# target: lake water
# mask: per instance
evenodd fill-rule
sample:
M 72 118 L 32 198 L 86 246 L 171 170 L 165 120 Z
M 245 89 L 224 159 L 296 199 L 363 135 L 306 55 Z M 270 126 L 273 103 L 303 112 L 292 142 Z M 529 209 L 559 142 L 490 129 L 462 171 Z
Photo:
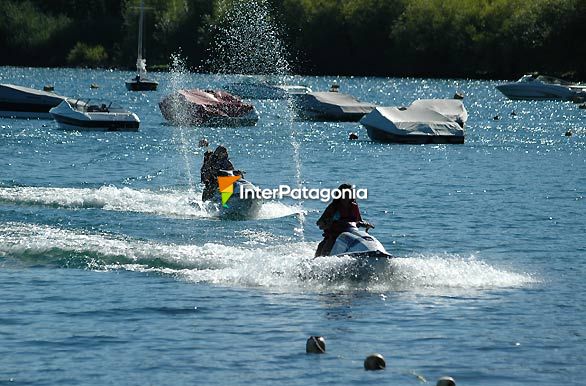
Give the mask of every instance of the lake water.
M 465 145 L 400 145 L 372 143 L 359 123 L 292 122 L 286 101 L 254 101 L 260 116 L 257 127 L 215 128 L 176 128 L 165 123 L 156 103 L 176 87 L 216 88 L 235 78 L 196 74 L 152 74 L 160 83 L 159 92 L 131 93 L 123 85 L 132 73 L 100 70 L 4 68 L 0 68 L 0 81 L 38 88 L 51 83 L 59 94 L 114 100 L 141 117 L 139 133 L 61 131 L 53 121 L 0 119 L 0 385 L 163 385 L 223 384 L 352 385 L 371 383 L 410 385 L 433 384 L 443 375 L 453 376 L 459 385 L 520 385 L 549 384 L 582 385 L 586 382 L 586 200 L 586 112 L 571 103 L 551 101 L 509 101 L 488 81 L 379 78 L 293 77 L 288 82 L 325 90 L 334 82 L 359 99 L 383 105 L 405 105 L 418 98 L 448 98 L 461 89 L 469 115 Z M 368 189 L 368 199 L 359 202 L 364 217 L 377 226 L 371 232 L 397 257 L 386 270 L 359 279 L 345 273 L 339 258 L 311 259 L 321 235 L 315 223 L 325 205 L 318 201 L 282 201 L 265 203 L 257 220 L 220 221 L 215 213 L 192 204 L 200 199 L 199 172 L 203 150 L 197 143 L 204 136 L 212 145 L 225 144 L 236 167 L 247 171 L 247 178 L 263 188 L 285 184 L 328 189 L 346 181 Z M 328 349 L 325 355 L 306 355 L 305 342 L 310 335 L 324 335 Z M 364 372 L 363 360 L 374 351 L 386 356 L 386 371 Z M 349 132 L 358 132 L 359 141 L 348 141 Z M 302 274 L 310 268 L 316 274 L 309 279 Z

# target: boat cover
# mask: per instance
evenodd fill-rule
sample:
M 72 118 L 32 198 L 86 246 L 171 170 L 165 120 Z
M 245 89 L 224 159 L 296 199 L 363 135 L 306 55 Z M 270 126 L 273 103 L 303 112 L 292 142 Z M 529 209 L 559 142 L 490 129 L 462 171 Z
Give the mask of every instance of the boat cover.
M 31 103 L 39 103 L 52 105 L 56 106 L 63 101 L 65 97 L 53 93 L 21 86 L 9 84 L 0 84 L 0 101 L 7 102 L 30 104 Z
M 190 90 L 179 90 L 165 97 L 159 104 L 163 116 L 169 121 L 183 123 L 204 123 L 210 119 L 223 118 L 235 118 L 242 117 L 254 111 L 254 105 L 242 101 L 238 98 L 227 92 L 223 91 L 194 89 Z
M 316 117 L 320 117 L 341 120 L 347 119 L 357 121 L 362 116 L 370 112 L 376 107 L 374 104 L 362 102 L 350 95 L 337 92 L 310 92 L 298 96 L 296 104 L 297 108 L 302 110 L 302 115 L 311 115 Z
M 434 99 L 430 100 L 418 100 L 414 102 L 408 107 L 378 107 L 373 111 L 362 118 L 360 122 L 365 126 L 374 128 L 381 131 L 397 136 L 411 136 L 415 135 L 424 136 L 464 136 L 464 131 L 463 127 L 467 119 L 467 112 L 464 107 L 463 103 L 459 100 L 445 100 Z

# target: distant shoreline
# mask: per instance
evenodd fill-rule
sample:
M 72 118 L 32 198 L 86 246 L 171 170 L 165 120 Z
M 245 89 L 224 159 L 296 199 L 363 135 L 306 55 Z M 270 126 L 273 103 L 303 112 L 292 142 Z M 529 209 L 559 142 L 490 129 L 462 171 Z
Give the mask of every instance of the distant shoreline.
M 297 73 L 285 74 L 249 74 L 227 73 L 217 73 L 193 70 L 188 70 L 191 74 L 214 75 L 266 77 L 323 77 L 356 78 L 378 78 L 391 79 L 395 78 L 406 79 L 426 79 L 449 80 L 470 80 L 499 81 L 516 80 L 524 74 L 520 74 L 517 78 L 511 79 L 483 77 L 448 77 L 426 76 L 419 76 L 371 75 L 331 74 L 301 74 Z M 135 72 L 135 69 L 129 68 L 105 67 L 93 67 L 49 66 L 22 66 L 0 65 L 0 73 L 2 68 L 29 69 L 52 69 L 57 70 L 61 69 L 80 70 L 102 71 Z M 166 69 L 157 68 L 153 65 L 154 69 L 149 69 L 149 73 L 159 74 L 170 73 L 169 65 Z

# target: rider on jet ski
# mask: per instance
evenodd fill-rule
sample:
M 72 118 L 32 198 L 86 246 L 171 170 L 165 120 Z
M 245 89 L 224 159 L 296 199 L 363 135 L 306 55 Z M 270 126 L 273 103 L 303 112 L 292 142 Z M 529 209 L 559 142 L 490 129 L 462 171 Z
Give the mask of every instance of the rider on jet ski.
M 345 231 L 349 222 L 354 222 L 359 227 L 361 226 L 367 229 L 375 227 L 371 224 L 362 220 L 361 214 L 357 203 L 354 198 L 351 198 L 352 186 L 348 184 L 341 184 L 338 188 L 342 193 L 341 198 L 333 200 L 328 206 L 317 222 L 318 227 L 325 232 L 321 235 L 325 238 L 319 244 L 315 256 L 329 256 L 335 242 L 339 235 Z
M 209 201 L 219 189 L 217 177 L 218 177 L 220 170 L 234 171 L 235 175 L 242 175 L 241 171 L 235 171 L 232 163 L 229 159 L 228 150 L 220 144 L 213 153 L 209 150 L 204 153 L 204 159 L 201 170 L 201 182 L 205 184 L 205 187 L 202 196 L 202 201 Z

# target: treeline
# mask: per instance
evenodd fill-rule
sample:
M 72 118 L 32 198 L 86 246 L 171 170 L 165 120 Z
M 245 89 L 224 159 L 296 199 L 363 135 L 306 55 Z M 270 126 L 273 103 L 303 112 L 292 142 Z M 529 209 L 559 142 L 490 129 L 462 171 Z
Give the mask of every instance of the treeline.
M 169 64 L 171 54 L 180 51 L 190 67 L 203 71 L 272 72 L 274 66 L 255 66 L 250 63 L 275 56 L 288 63 L 287 70 L 292 73 L 305 74 L 510 78 L 534 71 L 584 80 L 586 76 L 586 0 L 145 0 L 145 55 L 151 69 Z M 136 57 L 139 0 L 0 0 L 0 65 L 37 66 L 79 66 L 133 68 Z M 250 58 L 246 65 L 226 68 L 218 64 L 218 57 L 225 61 L 237 56 Z M 228 38 L 242 45 L 241 50 L 217 43 Z M 277 46 L 272 42 L 277 36 L 282 43 Z

